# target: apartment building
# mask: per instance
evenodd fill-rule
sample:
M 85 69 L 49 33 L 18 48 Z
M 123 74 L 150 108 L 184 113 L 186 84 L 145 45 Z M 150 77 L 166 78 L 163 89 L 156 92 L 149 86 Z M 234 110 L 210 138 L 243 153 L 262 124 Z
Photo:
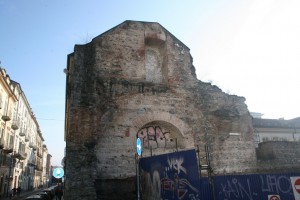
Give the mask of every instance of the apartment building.
M 0 191 L 1 197 L 8 190 L 9 186 L 12 181 L 12 177 L 10 176 L 11 172 L 12 155 L 14 148 L 14 144 L 15 132 L 18 128 L 17 124 L 13 124 L 13 116 L 15 107 L 17 100 L 17 96 L 14 89 L 14 86 L 11 84 L 9 76 L 6 74 L 5 70 L 1 70 L 0 83 L 0 112 L 1 116 L 0 141 L 1 154 L 0 155 Z
M 43 159 L 42 162 L 42 185 L 44 186 L 48 186 L 48 185 L 50 178 L 50 159 L 48 163 L 48 161 L 49 157 L 51 160 L 51 156 L 48 152 L 48 149 L 46 145 L 44 143 L 42 149 L 43 147 L 42 154 L 43 152 L 42 159 Z
M 0 112 L 1 116 L 0 143 L 0 196 L 6 196 L 12 188 L 21 188 L 22 191 L 31 190 L 41 186 L 43 183 L 43 174 L 50 174 L 43 171 L 43 156 L 47 157 L 44 153 L 43 145 L 44 140 L 37 121 L 24 93 L 22 90 L 21 86 L 18 82 L 11 80 L 5 69 L 0 68 L 0 106 L 1 104 Z M 50 177 L 45 177 L 44 179 L 48 179 Z M 49 165 L 49 163 L 45 163 L 45 165 Z

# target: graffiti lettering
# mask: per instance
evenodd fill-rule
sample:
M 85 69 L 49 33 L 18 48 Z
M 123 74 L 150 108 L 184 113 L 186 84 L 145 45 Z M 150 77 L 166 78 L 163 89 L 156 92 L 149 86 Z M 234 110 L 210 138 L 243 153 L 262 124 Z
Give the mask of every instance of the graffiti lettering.
M 240 183 L 238 181 L 236 178 L 234 178 L 230 181 L 231 180 L 227 180 L 227 184 L 222 184 L 221 182 L 222 192 L 223 192 L 225 197 L 229 199 L 236 198 L 242 199 L 246 198 L 250 200 L 253 200 L 253 196 L 251 195 L 256 195 L 251 192 L 250 182 L 247 178 L 247 184 L 248 185 L 244 186 Z
M 186 170 L 182 165 L 184 161 L 184 159 L 182 158 L 168 158 L 167 163 L 168 161 L 168 168 L 177 170 L 177 172 L 179 175 L 181 171 L 185 173 L 186 175 L 187 171 Z
M 192 186 L 188 180 L 184 178 L 180 178 L 180 172 L 182 172 L 187 175 L 187 171 L 185 167 L 183 167 L 184 159 L 185 158 L 176 156 L 174 157 L 168 157 L 167 160 L 167 164 L 168 164 L 165 168 L 165 174 L 164 172 L 165 177 L 161 179 L 162 187 L 163 191 L 171 191 L 173 195 L 173 199 L 175 196 L 179 199 L 183 199 L 190 189 L 195 192 L 198 193 L 198 189 Z
M 158 171 L 154 171 L 151 178 L 151 176 L 150 173 L 145 172 L 147 171 L 142 171 L 142 176 L 140 176 L 144 179 L 142 180 L 143 186 L 142 185 L 143 195 L 145 196 L 152 197 L 149 199 L 160 199 L 161 195 L 161 183 L 160 176 Z
M 286 197 L 289 197 L 293 195 L 292 187 L 289 176 L 283 175 L 278 175 L 272 174 L 274 175 L 250 175 L 245 180 L 244 176 L 237 177 L 231 178 L 221 179 L 215 178 L 216 185 L 218 192 L 219 196 L 222 196 L 226 200 L 255 200 L 264 195 L 275 194 L 282 195 Z
M 187 151 L 179 152 L 144 158 L 140 160 L 142 176 L 142 194 L 145 199 L 175 199 L 184 200 L 182 199 L 200 200 L 199 195 L 199 183 L 198 174 L 197 168 L 191 167 L 196 165 L 196 155 L 194 150 Z
M 197 188 L 193 187 L 187 179 L 181 179 L 175 174 L 173 178 L 173 179 L 166 178 L 166 177 L 161 179 L 162 188 L 163 192 L 170 191 L 172 192 L 172 198 L 178 197 L 178 199 L 183 199 L 187 193 L 188 193 L 189 189 L 196 193 L 198 193 L 199 192 Z
M 139 137 L 143 143 L 143 147 L 146 148 L 150 148 L 150 146 L 154 148 L 166 147 L 167 145 L 167 141 L 172 141 L 172 139 L 170 139 L 170 134 L 169 132 L 165 132 L 158 126 L 148 126 L 150 127 L 145 127 L 138 132 L 137 137 Z
M 277 193 L 275 194 L 282 193 L 291 193 L 292 191 L 289 177 L 283 176 L 267 175 L 266 177 L 260 176 L 260 178 L 262 186 L 262 191 L 264 192 Z
M 152 190 L 154 194 L 158 197 L 162 196 L 161 195 L 161 183 L 160 176 L 158 171 L 154 171 L 152 180 L 153 180 L 152 185 Z
M 200 200 L 199 195 L 198 194 L 194 195 L 196 194 L 189 194 L 189 199 L 192 200 Z

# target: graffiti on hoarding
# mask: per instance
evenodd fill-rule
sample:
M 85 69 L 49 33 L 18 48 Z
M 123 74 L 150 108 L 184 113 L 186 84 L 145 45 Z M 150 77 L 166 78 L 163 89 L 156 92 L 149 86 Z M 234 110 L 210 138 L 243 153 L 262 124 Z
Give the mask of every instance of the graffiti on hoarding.
M 228 200 L 254 200 L 259 199 L 262 197 L 266 197 L 270 194 L 280 194 L 281 198 L 285 197 L 287 199 L 292 199 L 293 195 L 292 186 L 288 175 L 268 174 L 270 175 L 252 175 L 230 176 L 218 176 L 214 177 L 215 188 L 218 195 L 217 199 Z
M 265 176 L 260 175 L 260 178 L 262 187 L 262 191 L 265 192 L 273 193 L 277 194 L 282 193 L 288 193 L 292 194 L 292 188 L 290 182 L 290 178 L 286 176 L 267 175 Z
M 162 188 L 163 192 L 166 191 L 172 191 L 173 197 L 174 199 L 175 195 L 179 198 L 177 199 L 182 199 L 186 194 L 188 192 L 188 188 L 189 188 L 197 193 L 199 192 L 196 188 L 191 185 L 187 179 L 182 179 L 180 178 L 180 174 L 181 172 L 185 174 L 187 174 L 187 170 L 183 167 L 184 159 L 183 157 L 171 158 L 168 157 L 167 160 L 168 165 L 165 169 L 165 177 L 161 179 Z M 173 179 L 169 179 L 171 172 L 171 177 L 173 177 Z
M 176 196 L 179 199 L 183 199 L 190 189 L 197 193 L 199 192 L 198 189 L 192 186 L 187 179 L 181 179 L 177 177 L 175 175 L 173 180 L 168 178 L 162 178 L 161 182 L 162 186 L 162 191 L 163 193 L 167 191 L 168 191 L 172 192 L 172 196 L 173 200 Z
M 189 195 L 188 199 L 191 200 L 200 200 L 199 194 L 189 194 Z
M 167 159 L 168 167 L 167 166 L 166 170 L 172 170 L 172 169 L 176 170 L 179 175 L 181 171 L 186 174 L 187 172 L 187 171 L 182 165 L 184 161 L 184 158 L 180 157 L 178 158 L 169 158 Z
M 152 175 L 149 173 L 143 170 L 141 172 L 141 184 L 143 196 L 146 196 L 150 198 L 151 199 L 160 199 L 161 195 L 161 182 L 159 172 L 155 170 L 156 171 L 153 171 Z
M 257 195 L 257 193 L 253 193 L 251 189 L 250 180 L 249 182 L 248 178 L 245 185 L 241 183 L 235 178 L 234 178 L 230 180 L 229 181 L 228 179 L 226 183 L 221 183 L 222 190 L 220 191 L 226 198 L 231 199 L 235 198 L 236 199 L 247 199 L 251 200 L 253 199 L 253 195 Z
M 147 158 L 143 158 L 140 160 L 141 168 L 141 174 L 142 196 L 152 199 L 188 199 L 199 200 L 198 195 L 199 191 L 198 187 L 199 187 L 198 171 L 195 152 L 194 150 L 191 151 L 179 152 L 151 157 Z

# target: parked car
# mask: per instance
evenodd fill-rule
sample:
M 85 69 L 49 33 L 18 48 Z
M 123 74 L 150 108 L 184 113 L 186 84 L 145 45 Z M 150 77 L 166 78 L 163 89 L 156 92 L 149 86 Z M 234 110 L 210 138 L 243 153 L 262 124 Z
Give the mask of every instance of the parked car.
M 41 191 L 47 193 L 50 199 L 52 199 L 55 195 L 55 191 L 51 189 L 47 188 L 45 189 L 44 189 Z
M 24 199 L 27 200 L 44 200 L 42 196 L 38 195 L 32 195 L 26 198 Z
M 35 193 L 35 195 L 38 195 L 42 197 L 43 199 L 44 200 L 51 200 L 51 197 L 45 192 L 40 191 L 40 192 Z
M 57 188 L 57 186 L 52 186 L 43 190 L 47 191 L 45 192 L 50 191 L 51 193 L 52 199 L 55 195 L 55 192 Z

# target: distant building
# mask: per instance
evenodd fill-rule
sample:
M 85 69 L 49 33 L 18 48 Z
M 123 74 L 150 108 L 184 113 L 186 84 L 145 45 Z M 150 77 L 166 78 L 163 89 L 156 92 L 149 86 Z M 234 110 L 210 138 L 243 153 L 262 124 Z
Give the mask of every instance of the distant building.
M 264 115 L 262 113 L 254 112 L 250 112 L 251 116 L 254 118 L 260 118 Z
M 280 119 L 265 119 L 258 117 L 254 117 L 253 120 L 253 125 L 256 141 L 257 144 L 262 142 L 271 141 L 296 141 L 300 142 L 300 117 L 288 120 Z

